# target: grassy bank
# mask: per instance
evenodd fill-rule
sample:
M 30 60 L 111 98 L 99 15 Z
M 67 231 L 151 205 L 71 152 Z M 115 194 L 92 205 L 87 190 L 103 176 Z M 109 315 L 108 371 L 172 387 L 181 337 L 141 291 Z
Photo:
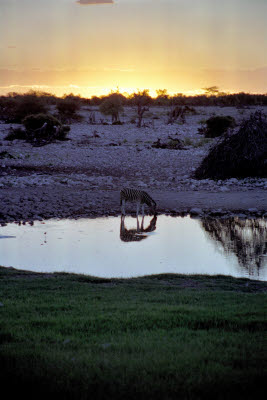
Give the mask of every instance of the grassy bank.
M 28 398 L 45 398 L 52 395 L 60 399 L 193 399 L 236 398 L 248 399 L 264 393 L 266 386 L 266 343 L 265 339 L 266 315 L 266 283 L 226 277 L 164 275 L 126 280 L 108 280 L 76 275 L 58 274 L 40 274 L 0 268 L 0 380 L 2 392 L 7 388 L 10 395 L 18 389 L 21 396 L 26 391 Z

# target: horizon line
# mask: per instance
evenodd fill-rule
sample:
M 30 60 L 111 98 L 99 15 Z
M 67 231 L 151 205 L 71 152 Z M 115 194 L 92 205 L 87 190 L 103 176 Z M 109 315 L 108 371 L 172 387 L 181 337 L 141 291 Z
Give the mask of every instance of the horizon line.
M 153 91 L 155 94 L 157 90 L 165 90 L 165 89 L 137 89 L 130 92 L 110 89 L 109 92 L 101 94 L 93 94 L 89 96 L 85 96 L 80 93 L 73 93 L 73 89 L 60 95 L 58 95 L 51 91 L 46 91 L 44 86 L 42 90 L 42 85 L 29 85 L 27 90 L 19 92 L 10 90 L 10 91 L 4 94 L 0 94 L 1 97 L 5 97 L 17 95 L 25 95 L 33 93 L 38 95 L 49 95 L 54 97 L 61 98 L 73 95 L 75 97 L 79 97 L 83 99 L 91 99 L 94 97 L 103 98 L 115 93 L 122 95 L 126 98 L 128 98 L 135 93 L 142 93 L 143 91 L 147 91 L 149 96 L 155 100 L 160 95 L 154 95 L 149 92 Z M 232 95 L 243 94 L 255 96 L 267 96 L 267 92 L 262 92 L 238 91 L 222 91 L 218 90 L 218 92 L 209 93 L 203 89 L 188 91 L 175 92 L 169 93 L 166 88 L 166 94 L 169 98 L 177 96 L 192 97 L 196 97 L 205 95 L 208 97 L 214 96 L 217 97 L 228 96 Z M 6 89 L 14 87 L 22 87 L 19 85 L 11 85 L 7 87 L 0 87 L 0 89 Z M 210 86 L 211 89 L 214 86 Z M 60 89 L 60 87 L 57 88 Z

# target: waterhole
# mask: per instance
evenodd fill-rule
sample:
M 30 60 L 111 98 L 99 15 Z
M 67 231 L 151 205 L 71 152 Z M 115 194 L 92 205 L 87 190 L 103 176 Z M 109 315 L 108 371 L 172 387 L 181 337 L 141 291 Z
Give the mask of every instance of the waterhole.
M 189 217 L 173 217 L 161 215 L 153 218 L 146 215 L 143 225 L 140 218 L 137 225 L 137 218 L 127 217 L 123 220 L 119 217 L 110 217 L 93 219 L 36 221 L 32 224 L 18 224 L 12 223 L 0 227 L 0 265 L 20 269 L 41 272 L 64 272 L 79 273 L 101 277 L 121 277 L 125 278 L 164 273 L 224 275 L 230 275 L 236 277 L 245 277 L 260 280 L 266 280 L 267 272 L 267 221 L 263 219 L 241 219 L 237 217 L 220 219 L 193 219 Z

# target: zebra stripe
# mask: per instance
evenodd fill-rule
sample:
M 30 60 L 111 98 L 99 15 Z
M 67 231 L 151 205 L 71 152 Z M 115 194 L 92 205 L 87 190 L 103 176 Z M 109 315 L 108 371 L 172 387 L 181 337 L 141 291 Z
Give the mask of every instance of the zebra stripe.
M 153 208 L 153 209 L 155 213 L 156 207 L 156 203 L 152 198 L 147 192 L 135 189 L 125 188 L 123 188 L 120 193 L 120 204 L 122 208 L 122 213 L 125 214 L 125 204 L 128 200 L 128 202 L 133 202 L 133 201 L 137 202 L 137 215 L 139 211 L 139 206 L 142 205 L 142 209 L 143 209 L 142 213 L 144 216 L 144 205 L 146 205 L 151 208 Z

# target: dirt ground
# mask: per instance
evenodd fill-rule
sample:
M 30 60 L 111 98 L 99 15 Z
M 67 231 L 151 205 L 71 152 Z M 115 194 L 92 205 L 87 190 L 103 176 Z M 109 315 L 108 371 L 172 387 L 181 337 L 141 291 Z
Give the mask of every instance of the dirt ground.
M 90 217 L 105 215 L 116 215 L 120 213 L 119 192 L 122 187 L 132 187 L 147 191 L 157 202 L 159 212 L 181 215 L 189 213 L 196 216 L 208 215 L 221 216 L 234 214 L 260 216 L 267 215 L 267 179 L 248 178 L 243 180 L 229 179 L 224 181 L 202 180 L 198 181 L 192 178 L 193 172 L 217 139 L 204 140 L 198 133 L 198 129 L 204 121 L 212 115 L 233 115 L 239 124 L 259 107 L 251 107 L 240 110 L 232 107 L 196 107 L 196 114 L 187 116 L 184 125 L 180 122 L 167 126 L 167 110 L 161 107 L 154 107 L 146 114 L 145 127 L 139 129 L 129 121 L 135 116 L 136 111 L 130 108 L 125 110 L 121 118 L 123 125 L 115 127 L 95 109 L 96 125 L 89 124 L 89 115 L 92 110 L 84 108 L 81 113 L 84 119 L 80 122 L 72 123 L 68 141 L 59 141 L 40 147 L 34 147 L 29 143 L 18 140 L 11 142 L 4 139 L 12 125 L 0 123 L 0 154 L 6 152 L 0 160 L 0 222 L 55 218 L 67 218 Z M 180 138 L 186 146 L 184 150 L 152 148 L 152 144 L 159 139 L 166 142 L 171 138 Z M 127 209 L 133 213 L 135 207 L 131 206 Z

